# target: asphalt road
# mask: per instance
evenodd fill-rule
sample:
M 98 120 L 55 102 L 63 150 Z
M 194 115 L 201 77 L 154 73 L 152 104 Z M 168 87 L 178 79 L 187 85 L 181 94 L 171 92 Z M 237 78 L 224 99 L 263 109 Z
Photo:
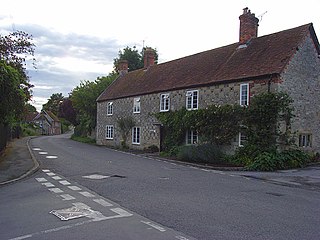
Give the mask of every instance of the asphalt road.
M 41 163 L 42 171 L 24 181 L 1 189 L 0 216 L 9 216 L 7 225 L 3 226 L 7 221 L 1 221 L 1 229 L 11 228 L 11 232 L 1 230 L 1 239 L 20 237 L 35 239 L 59 239 L 202 239 L 316 239 L 320 239 L 320 192 L 283 186 L 243 177 L 226 172 L 204 169 L 181 165 L 171 162 L 124 153 L 106 148 L 74 142 L 63 135 L 51 137 L 42 137 L 31 140 L 31 146 L 35 156 Z M 49 211 L 70 208 L 75 207 L 85 212 L 96 213 L 63 222 Z M 13 225 L 16 216 L 20 216 L 20 221 Z

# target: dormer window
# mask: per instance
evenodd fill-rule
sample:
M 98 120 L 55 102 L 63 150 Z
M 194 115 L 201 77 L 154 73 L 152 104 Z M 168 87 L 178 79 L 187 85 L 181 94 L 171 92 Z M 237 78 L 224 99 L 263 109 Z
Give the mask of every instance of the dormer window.
M 138 98 L 134 98 L 133 109 L 133 113 L 140 113 L 140 97 L 136 97 Z
M 113 102 L 108 102 L 107 105 L 107 115 L 109 116 L 113 115 Z

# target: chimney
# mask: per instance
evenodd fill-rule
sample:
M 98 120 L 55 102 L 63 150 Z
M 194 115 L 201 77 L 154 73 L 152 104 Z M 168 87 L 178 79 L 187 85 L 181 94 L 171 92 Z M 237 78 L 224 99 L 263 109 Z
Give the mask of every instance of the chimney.
M 122 76 L 128 73 L 128 61 L 126 60 L 119 60 L 118 65 L 118 69 L 120 76 Z
M 147 68 L 154 65 L 155 61 L 155 54 L 153 50 L 154 49 L 148 48 L 146 48 L 144 52 L 144 68 Z
M 257 37 L 258 29 L 259 24 L 258 26 L 259 19 L 255 17 L 255 14 L 251 13 L 251 12 L 247 7 L 243 9 L 243 14 L 239 16 L 240 22 L 240 29 L 239 40 L 240 44 L 246 44 L 250 39 L 255 38 Z

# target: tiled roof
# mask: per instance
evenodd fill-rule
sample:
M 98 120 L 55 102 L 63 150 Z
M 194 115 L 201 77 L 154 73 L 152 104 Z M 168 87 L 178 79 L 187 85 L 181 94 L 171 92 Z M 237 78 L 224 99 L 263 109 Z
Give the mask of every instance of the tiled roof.
M 196 54 L 168 62 L 152 66 L 147 69 L 141 69 L 130 72 L 125 75 L 118 78 L 100 95 L 97 101 L 101 101 L 153 93 L 213 84 L 228 81 L 233 81 L 272 74 L 280 74 L 309 32 L 313 33 L 315 36 L 312 24 L 307 24 L 302 26 L 272 34 L 252 39 L 246 48 L 238 48 L 240 43 L 236 43 Z

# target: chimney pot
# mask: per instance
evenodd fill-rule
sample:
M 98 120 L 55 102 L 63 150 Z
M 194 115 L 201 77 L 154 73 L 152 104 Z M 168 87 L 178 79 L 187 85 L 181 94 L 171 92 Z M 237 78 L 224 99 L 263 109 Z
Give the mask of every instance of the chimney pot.
M 252 13 L 247 7 L 243 9 L 243 14 L 239 16 L 240 24 L 240 29 L 239 40 L 240 44 L 246 44 L 250 39 L 255 38 L 257 37 L 258 33 L 258 26 L 259 19 L 255 17 L 255 15 L 256 14 Z

